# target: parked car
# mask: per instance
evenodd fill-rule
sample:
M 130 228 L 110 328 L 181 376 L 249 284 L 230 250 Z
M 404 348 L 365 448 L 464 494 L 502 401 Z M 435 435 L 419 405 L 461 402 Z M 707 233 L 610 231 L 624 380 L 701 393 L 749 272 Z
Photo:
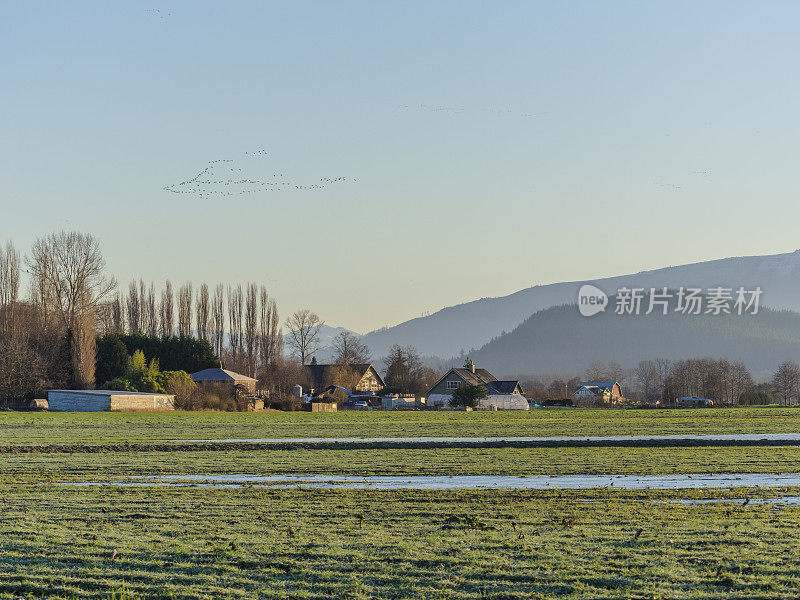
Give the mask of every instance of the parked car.
M 347 401 L 340 404 L 340 408 L 343 410 L 373 410 L 369 403 L 363 400 L 353 400 L 351 401 Z

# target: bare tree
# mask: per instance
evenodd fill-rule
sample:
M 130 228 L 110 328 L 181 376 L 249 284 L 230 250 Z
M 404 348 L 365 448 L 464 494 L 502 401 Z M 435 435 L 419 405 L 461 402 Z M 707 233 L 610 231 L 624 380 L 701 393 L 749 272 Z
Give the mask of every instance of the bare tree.
M 792 361 L 784 361 L 778 368 L 773 377 L 773 386 L 776 392 L 779 396 L 783 405 L 789 405 L 798 398 L 798 388 L 800 388 L 800 366 L 796 363 Z
M 207 283 L 202 283 L 197 294 L 196 309 L 197 332 L 198 338 L 211 341 L 209 332 L 211 319 L 209 301 L 209 289 Z
M 756 387 L 751 374 L 744 363 L 739 360 L 731 364 L 731 373 L 730 377 L 731 385 L 731 397 L 733 402 L 741 403 L 744 396 L 750 392 Z
M 592 382 L 603 381 L 608 377 L 608 373 L 604 363 L 597 361 L 593 361 L 587 368 L 585 372 L 586 380 Z
M 10 404 L 25 398 L 32 398 L 45 387 L 47 378 L 46 363 L 37 351 L 22 340 L 12 339 L 0 344 L 0 404 Z
M 225 329 L 224 294 L 224 288 L 222 284 L 218 284 L 215 290 L 212 302 L 213 337 L 213 341 L 212 345 L 217 356 L 221 357 L 224 343 Z
M 159 306 L 160 324 L 159 328 L 162 336 L 167 337 L 174 335 L 174 301 L 172 283 L 168 279 L 162 292 Z
M 136 282 L 132 281 L 129 285 L 128 293 L 127 306 L 128 332 L 132 334 L 137 334 L 141 332 L 142 319 L 141 312 L 141 308 L 139 300 L 139 296 Z
M 657 382 L 659 397 L 662 403 L 665 401 L 664 393 L 670 371 L 672 367 L 672 361 L 665 358 L 656 358 L 653 362 L 657 372 Z
M 124 310 L 124 299 L 121 293 L 118 292 L 111 304 L 111 321 L 112 331 L 118 334 L 122 334 L 124 330 L 124 320 L 123 316 Z
M 4 249 L 0 247 L 0 338 L 7 341 L 12 337 L 14 324 L 14 312 L 19 296 L 20 274 L 20 255 L 9 240 Z
M 436 382 L 437 374 L 433 369 L 424 366 L 422 357 L 417 349 L 413 346 L 400 347 L 396 344 L 389 348 L 388 355 L 383 358 L 386 375 L 384 379 L 387 387 L 402 392 L 418 394 L 422 393 Z
M 142 334 L 146 334 L 149 328 L 149 317 L 147 309 L 147 299 L 146 288 L 143 279 L 139 279 L 138 287 L 139 303 L 141 315 L 140 329 Z
M 360 341 L 359 336 L 349 331 L 342 331 L 334 338 L 333 343 L 334 354 L 333 359 L 334 363 L 342 365 L 365 364 L 371 362 L 371 354 L 367 345 Z
M 300 361 L 302 365 L 306 365 L 306 360 L 318 350 L 320 343 L 320 328 L 324 324 L 316 314 L 306 309 L 301 309 L 287 317 L 285 325 L 288 331 L 288 342 L 293 351 L 293 353 Z
M 258 289 L 255 283 L 251 283 L 246 286 L 245 295 L 244 324 L 244 346 L 246 362 L 248 370 L 247 374 L 252 377 L 256 372 L 256 367 L 258 347 Z
M 626 381 L 627 373 L 625 369 L 617 362 L 610 362 L 606 369 L 606 374 L 609 380 L 612 381 L 618 382 L 623 389 L 624 389 Z
M 282 337 L 279 328 L 279 320 L 277 308 L 275 300 L 269 297 L 267 293 L 266 289 L 263 285 L 260 290 L 259 333 L 259 352 L 262 365 L 266 367 L 274 363 L 279 359 L 282 348 L 279 354 L 279 345 L 282 341 Z
M 148 290 L 146 296 L 144 307 L 145 320 L 146 324 L 145 331 L 150 336 L 158 336 L 158 314 L 156 309 L 156 305 L 154 284 L 151 282 Z
M 243 294 L 241 285 L 234 287 L 228 286 L 227 291 L 227 300 L 229 331 L 229 346 L 232 358 L 236 368 L 239 368 L 238 362 L 242 354 L 242 348 L 243 338 L 242 334 L 243 326 L 242 322 L 243 310 Z
M 75 322 L 73 327 L 69 329 L 71 350 L 73 355 L 73 362 L 74 382 L 82 389 L 88 389 L 93 388 L 95 383 L 96 353 L 95 314 L 94 310 L 86 309 L 77 313 Z
M 45 282 L 47 297 L 52 300 L 55 312 L 71 337 L 71 359 L 75 385 L 87 388 L 94 384 L 94 331 L 92 322 L 98 303 L 106 298 L 116 287 L 116 281 L 103 273 L 106 264 L 97 241 L 92 235 L 75 232 L 61 232 L 37 239 L 33 246 L 29 266 L 36 280 Z M 93 330 L 85 331 L 90 325 Z
M 192 335 L 192 296 L 193 298 L 192 284 L 189 281 L 180 287 L 178 293 L 178 334 L 183 337 L 188 337 Z
M 633 374 L 634 380 L 642 394 L 644 402 L 650 402 L 658 397 L 658 369 L 653 361 L 648 360 L 642 361 L 633 369 Z

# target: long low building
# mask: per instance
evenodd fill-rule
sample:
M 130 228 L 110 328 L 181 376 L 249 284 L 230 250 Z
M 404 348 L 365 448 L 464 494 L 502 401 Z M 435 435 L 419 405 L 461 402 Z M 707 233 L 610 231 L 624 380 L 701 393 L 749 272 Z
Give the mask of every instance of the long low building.
M 175 410 L 175 395 L 141 392 L 121 391 L 109 390 L 47 390 L 47 397 L 49 410 L 69 412 L 131 411 L 140 410 Z

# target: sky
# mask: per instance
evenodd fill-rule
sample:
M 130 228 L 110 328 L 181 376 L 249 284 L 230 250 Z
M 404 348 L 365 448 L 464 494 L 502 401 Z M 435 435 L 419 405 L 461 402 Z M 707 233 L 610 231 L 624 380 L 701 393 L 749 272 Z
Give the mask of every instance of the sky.
M 0 2 L 0 200 L 4 208 L 0 234 L 24 252 L 37 237 L 66 228 L 95 234 L 122 288 L 132 279 L 265 284 L 284 315 L 307 306 L 330 324 L 364 332 L 473 299 L 507 294 L 536 284 L 588 279 L 723 257 L 794 251 L 800 214 L 797 147 L 800 128 L 800 48 L 796 33 L 800 4 L 787 2 L 335 2 Z

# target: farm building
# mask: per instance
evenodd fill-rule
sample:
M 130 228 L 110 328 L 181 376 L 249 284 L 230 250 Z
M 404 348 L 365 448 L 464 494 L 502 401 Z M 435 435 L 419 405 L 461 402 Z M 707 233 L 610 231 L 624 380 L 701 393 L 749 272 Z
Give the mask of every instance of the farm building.
M 579 388 L 573 394 L 574 401 L 585 404 L 616 404 L 622 397 L 622 392 L 620 384 L 615 381 L 608 381 L 606 382 L 582 382 Z
M 86 412 L 138 410 L 174 410 L 175 395 L 138 392 L 107 390 L 47 390 L 47 401 L 50 410 L 70 412 Z
M 474 364 L 470 364 L 469 368 L 452 368 L 435 384 L 427 392 L 427 405 L 432 406 L 448 406 L 452 397 L 452 391 L 463 385 L 483 385 L 487 390 L 489 395 L 480 401 L 479 408 L 486 408 L 495 407 L 501 410 L 529 410 L 529 403 L 523 395 L 523 391 L 519 382 L 515 380 L 498 380 L 486 369 L 475 368 Z
M 331 385 L 343 387 L 357 394 L 370 394 L 379 391 L 385 387 L 385 383 L 372 364 L 354 364 L 348 365 L 326 364 L 311 364 L 306 367 L 311 375 L 314 390 L 321 390 Z
M 232 393 L 239 386 L 243 387 L 247 393 L 254 394 L 256 386 L 257 380 L 251 377 L 220 368 L 210 368 L 189 375 L 193 381 L 200 386 L 219 387 L 229 387 Z

